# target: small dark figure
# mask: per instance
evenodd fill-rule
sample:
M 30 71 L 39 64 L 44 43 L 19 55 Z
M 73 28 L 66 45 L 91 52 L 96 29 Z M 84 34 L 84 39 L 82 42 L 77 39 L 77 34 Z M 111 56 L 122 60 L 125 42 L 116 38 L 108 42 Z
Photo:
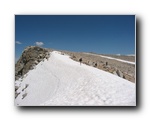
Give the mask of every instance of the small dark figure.
M 95 63 L 95 67 L 97 67 L 97 63 Z
M 79 60 L 80 61 L 80 65 L 81 65 L 82 59 L 81 57 Z
M 108 64 L 108 62 L 106 62 L 106 67 Z

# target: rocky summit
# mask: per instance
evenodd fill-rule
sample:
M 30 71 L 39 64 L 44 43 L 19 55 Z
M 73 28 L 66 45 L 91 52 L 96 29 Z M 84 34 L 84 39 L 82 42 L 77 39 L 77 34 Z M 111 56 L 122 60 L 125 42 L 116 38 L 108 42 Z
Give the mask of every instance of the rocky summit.
M 23 52 L 20 58 L 15 65 L 15 80 L 19 79 L 21 77 L 25 74 L 30 70 L 34 69 L 35 66 L 40 62 L 45 59 L 48 59 L 50 55 L 49 51 L 48 49 L 35 46 L 30 46 L 26 48 Z

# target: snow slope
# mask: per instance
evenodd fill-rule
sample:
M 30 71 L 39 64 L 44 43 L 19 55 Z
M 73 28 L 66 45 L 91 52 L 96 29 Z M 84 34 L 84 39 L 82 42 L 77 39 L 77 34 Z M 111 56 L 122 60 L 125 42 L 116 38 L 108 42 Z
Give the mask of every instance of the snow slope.
M 83 53 L 85 54 L 89 54 L 102 57 L 104 58 L 116 60 L 117 61 L 126 63 L 135 65 L 135 62 L 128 61 L 124 60 L 111 57 L 100 55 L 98 55 L 90 53 Z
M 20 93 L 15 100 L 15 105 L 22 106 L 32 106 L 36 105 L 40 106 L 40 105 L 44 106 L 65 105 L 89 105 L 112 106 L 110 105 L 119 106 L 136 106 L 136 97 L 135 84 L 128 81 L 124 79 L 96 68 L 82 64 L 80 66 L 79 62 L 74 61 L 66 55 L 61 55 L 59 52 L 55 51 L 51 53 L 49 60 L 44 59 L 44 62 L 40 62 L 36 67 L 36 68 L 28 72 L 25 77 L 15 82 L 15 86 L 21 87 L 16 92 Z M 23 99 L 21 98 L 26 95 Z
M 132 62 L 128 61 L 115 58 L 106 56 L 99 55 L 104 58 L 111 59 L 122 62 L 135 65 L 135 62 Z

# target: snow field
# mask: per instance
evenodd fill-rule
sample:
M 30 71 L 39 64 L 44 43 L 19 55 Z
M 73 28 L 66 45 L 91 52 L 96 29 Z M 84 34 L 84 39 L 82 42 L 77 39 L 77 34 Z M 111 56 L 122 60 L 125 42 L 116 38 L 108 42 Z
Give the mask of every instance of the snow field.
M 34 105 L 38 106 L 42 105 L 43 106 L 62 106 L 73 105 L 78 106 L 83 105 L 87 105 L 114 106 L 112 105 L 119 106 L 136 106 L 136 99 L 135 84 L 128 81 L 124 79 L 96 68 L 82 64 L 80 66 L 80 63 L 72 60 L 66 55 L 60 55 L 62 54 L 54 50 L 51 55 L 48 61 L 45 58 L 44 62 L 40 62 L 36 67 L 36 68 L 28 72 L 24 78 L 17 81 L 15 83 L 16 86 L 20 86 L 17 92 L 21 92 L 15 100 L 15 105 L 24 106 L 34 106 Z M 22 99 L 22 96 L 27 92 L 27 96 Z M 28 88 L 24 89 L 25 87 L 28 83 Z
M 117 61 L 126 63 L 135 65 L 135 62 L 128 61 L 124 60 L 111 57 L 100 55 L 98 55 L 90 53 L 83 53 L 85 54 L 89 54 L 102 57 L 105 58 L 115 60 Z M 132 55 L 127 55 L 130 56 L 134 56 Z

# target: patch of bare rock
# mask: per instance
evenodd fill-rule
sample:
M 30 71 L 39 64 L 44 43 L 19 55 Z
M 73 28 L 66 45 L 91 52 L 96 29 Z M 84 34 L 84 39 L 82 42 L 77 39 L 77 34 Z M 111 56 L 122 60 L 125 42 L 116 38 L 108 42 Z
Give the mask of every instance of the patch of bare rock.
M 30 46 L 26 48 L 23 52 L 20 58 L 15 65 L 15 80 L 16 80 L 23 76 L 24 75 L 30 70 L 34 69 L 35 66 L 40 62 L 45 59 L 48 59 L 50 56 L 49 50 L 44 48 L 42 48 L 35 46 Z

